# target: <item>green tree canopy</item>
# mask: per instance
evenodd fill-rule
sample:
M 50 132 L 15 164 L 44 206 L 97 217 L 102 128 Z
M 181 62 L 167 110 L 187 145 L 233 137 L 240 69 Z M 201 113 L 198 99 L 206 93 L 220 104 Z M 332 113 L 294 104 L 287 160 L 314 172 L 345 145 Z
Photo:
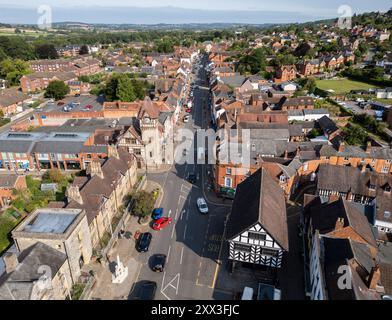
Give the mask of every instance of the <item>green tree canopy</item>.
M 46 87 L 45 96 L 47 98 L 52 98 L 56 100 L 60 100 L 64 98 L 69 92 L 69 87 L 62 81 L 56 80 L 51 82 L 50 82 L 47 88 Z
M 54 46 L 53 44 L 41 44 L 43 45 L 38 45 L 36 48 L 36 53 L 38 58 L 41 59 L 55 59 L 59 57 L 57 51 Z

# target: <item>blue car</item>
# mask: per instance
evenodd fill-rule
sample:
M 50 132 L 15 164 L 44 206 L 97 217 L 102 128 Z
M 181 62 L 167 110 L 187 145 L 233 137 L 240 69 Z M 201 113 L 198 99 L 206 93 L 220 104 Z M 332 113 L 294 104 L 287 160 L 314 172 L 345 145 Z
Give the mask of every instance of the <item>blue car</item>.
M 160 219 L 163 215 L 164 211 L 163 213 L 163 208 L 156 208 L 153 210 L 152 217 L 155 221 L 156 220 Z

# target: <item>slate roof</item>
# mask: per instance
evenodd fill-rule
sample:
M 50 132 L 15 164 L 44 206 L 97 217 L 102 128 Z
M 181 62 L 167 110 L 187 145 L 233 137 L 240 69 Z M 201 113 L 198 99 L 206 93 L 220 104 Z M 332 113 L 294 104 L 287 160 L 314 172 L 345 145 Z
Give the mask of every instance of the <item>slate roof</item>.
M 318 206 L 314 206 L 310 208 L 310 213 L 311 223 L 313 230 L 319 230 L 320 234 L 328 234 L 335 230 L 336 223 L 338 218 L 342 218 L 344 221 L 344 228 L 350 227 L 369 244 L 375 247 L 378 247 L 372 231 L 371 226 L 365 215 L 361 213 L 347 201 L 341 198 L 333 203 L 325 203 Z
M 369 273 L 371 269 L 375 264 L 371 256 L 370 250 L 367 245 L 355 243 L 349 239 L 342 239 L 322 237 L 320 241 L 322 248 L 323 255 L 322 259 L 326 290 L 329 300 L 380 300 L 380 295 L 376 292 L 369 289 L 366 284 Z M 338 287 L 339 279 L 343 275 L 338 272 L 339 267 L 347 265 L 350 269 L 352 288 L 342 289 Z M 355 268 L 357 263 L 360 268 Z
M 346 166 L 334 166 L 325 164 L 319 165 L 317 190 L 331 190 L 346 193 L 350 192 L 355 195 L 361 195 L 372 198 L 376 198 L 377 210 L 376 219 L 383 221 L 392 222 L 392 215 L 387 216 L 386 212 L 392 213 L 392 192 L 386 192 L 385 188 L 388 186 L 392 187 L 392 175 L 376 173 L 368 171 L 362 172 L 358 168 Z M 374 191 L 370 189 L 370 185 L 375 187 Z
M 0 300 L 11 300 L 15 299 L 20 300 L 30 300 L 35 281 L 36 281 L 43 275 L 38 272 L 40 266 L 45 265 L 49 266 L 51 269 L 52 280 L 67 259 L 65 254 L 41 242 L 37 242 L 37 243 L 20 253 L 18 259 L 19 263 L 13 272 L 0 279 Z
M 126 151 L 126 149 L 120 148 L 118 149 L 119 159 L 112 157 L 104 160 L 100 160 L 103 174 L 103 180 L 100 176 L 95 175 L 88 179 L 78 179 L 73 182 L 73 186 L 78 186 L 84 204 L 82 204 L 70 199 L 68 205 L 67 203 L 66 208 L 70 208 L 85 209 L 88 222 L 89 224 L 96 217 L 99 212 L 101 206 L 104 202 L 105 198 L 109 198 L 112 193 L 114 188 L 117 184 L 123 175 L 124 176 L 135 160 L 135 156 Z
M 266 169 L 260 169 L 247 179 L 238 185 L 230 216 L 227 225 L 227 239 L 231 239 L 250 228 L 259 222 L 268 233 L 286 252 L 289 248 L 287 221 L 286 206 L 284 192 L 269 174 Z

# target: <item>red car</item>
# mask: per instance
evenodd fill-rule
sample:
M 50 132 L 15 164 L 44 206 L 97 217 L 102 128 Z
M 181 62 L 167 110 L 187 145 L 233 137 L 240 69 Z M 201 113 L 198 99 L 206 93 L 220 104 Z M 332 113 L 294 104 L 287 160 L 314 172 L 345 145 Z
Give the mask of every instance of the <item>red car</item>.
M 186 111 L 187 113 L 191 113 L 192 111 L 192 109 L 191 108 L 187 108 Z
M 172 221 L 172 219 L 168 217 L 163 217 L 165 218 L 161 218 L 155 221 L 154 220 L 153 229 L 159 231 L 163 229 L 169 225 Z

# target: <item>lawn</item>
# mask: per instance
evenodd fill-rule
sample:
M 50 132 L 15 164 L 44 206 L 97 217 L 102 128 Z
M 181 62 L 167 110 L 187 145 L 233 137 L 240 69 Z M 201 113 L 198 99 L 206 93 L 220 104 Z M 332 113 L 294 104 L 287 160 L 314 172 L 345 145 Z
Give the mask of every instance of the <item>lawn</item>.
M 317 79 L 316 84 L 318 88 L 325 91 L 332 90 L 337 94 L 346 94 L 350 92 L 352 90 L 367 90 L 373 88 L 378 88 L 377 86 L 370 84 L 362 82 L 345 79 L 335 79 L 333 80 L 318 80 Z
M 11 209 L 7 209 L 6 211 L 0 214 L 0 253 L 2 252 L 10 246 L 11 242 L 10 237 L 10 233 L 22 219 L 22 215 L 18 217 L 17 219 L 18 215 L 13 216 L 12 212 L 16 212 L 15 211 Z

